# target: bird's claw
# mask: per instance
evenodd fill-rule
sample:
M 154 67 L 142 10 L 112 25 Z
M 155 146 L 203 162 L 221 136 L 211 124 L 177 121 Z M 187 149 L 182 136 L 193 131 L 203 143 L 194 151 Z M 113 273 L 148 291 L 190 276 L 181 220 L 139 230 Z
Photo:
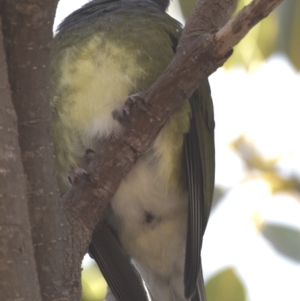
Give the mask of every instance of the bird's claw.
M 71 185 L 73 185 L 77 182 L 79 177 L 83 175 L 87 176 L 88 175 L 86 171 L 84 171 L 86 170 L 80 167 L 75 167 L 70 173 L 69 171 L 68 177 L 68 181 L 69 181 Z
M 86 148 L 85 153 L 83 157 L 84 163 L 87 165 L 91 162 L 95 155 L 95 152 L 91 149 L 87 149 Z
M 112 114 L 114 119 L 120 121 L 118 122 L 122 122 L 124 120 L 131 121 L 130 118 L 130 113 L 133 106 L 136 106 L 142 111 L 146 112 L 149 105 L 149 104 L 145 102 L 144 98 L 140 95 L 142 95 L 141 93 L 137 93 L 129 96 L 122 107 L 121 110 L 114 110 Z
M 94 184 L 92 180 L 87 172 L 84 168 L 77 166 L 68 174 L 68 180 L 72 186 L 73 185 L 78 181 L 78 179 L 82 176 L 86 176 L 87 179 Z M 91 149 L 86 149 L 83 157 L 83 161 L 86 167 L 90 162 L 91 162 L 95 155 L 95 152 Z

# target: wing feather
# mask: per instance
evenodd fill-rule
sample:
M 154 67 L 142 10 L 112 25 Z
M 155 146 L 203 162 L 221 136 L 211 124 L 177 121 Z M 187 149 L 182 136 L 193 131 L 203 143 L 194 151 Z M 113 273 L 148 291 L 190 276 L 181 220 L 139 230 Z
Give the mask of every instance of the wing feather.
M 209 217 L 213 194 L 214 184 L 215 159 L 214 140 L 214 117 L 212 100 L 208 81 L 205 81 L 198 90 L 195 91 L 190 100 L 192 114 L 190 130 L 185 139 L 184 150 L 187 176 L 189 195 L 188 230 L 186 250 L 185 269 L 185 296 L 188 298 L 193 296 L 193 300 L 197 300 L 206 301 L 204 288 L 200 254 L 202 246 L 202 240 Z
M 104 222 L 97 226 L 94 232 L 91 243 L 89 248 L 89 252 L 98 265 L 111 290 L 118 301 L 148 301 L 147 293 L 140 276 L 133 265 L 131 264 L 130 259 L 124 252 L 113 234 Z

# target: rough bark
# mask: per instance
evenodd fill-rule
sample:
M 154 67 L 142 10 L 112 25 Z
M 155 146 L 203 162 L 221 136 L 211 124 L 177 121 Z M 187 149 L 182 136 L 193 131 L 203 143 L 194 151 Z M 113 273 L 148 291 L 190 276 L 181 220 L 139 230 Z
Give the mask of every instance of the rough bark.
M 37 301 L 41 300 L 37 274 L 34 256 L 34 249 L 32 245 L 31 232 L 27 204 L 26 178 L 24 172 L 21 159 L 21 154 L 18 142 L 17 119 L 15 111 L 12 103 L 8 79 L 6 62 L 3 44 L 2 29 L 2 23 L 0 18 L 0 93 L 1 97 L 0 114 L 0 295 L 2 300 L 28 300 Z M 28 278 L 32 280 L 28 283 Z
M 12 93 L 12 98 L 18 119 L 19 142 L 24 170 L 27 177 L 27 190 L 28 204 L 34 250 L 40 288 L 43 300 L 77 300 L 80 294 L 80 264 L 83 254 L 83 247 L 79 253 L 74 246 L 70 247 L 74 242 L 68 222 L 62 209 L 61 203 L 56 184 L 50 128 L 49 83 L 49 59 L 53 35 L 52 27 L 57 1 L 27 0 L 2 0 L 1 5 L 1 13 L 3 20 L 3 27 L 4 43 L 7 60 L 9 80 Z M 77 265 L 71 262 L 77 258 Z M 75 249 L 75 254 L 70 252 Z

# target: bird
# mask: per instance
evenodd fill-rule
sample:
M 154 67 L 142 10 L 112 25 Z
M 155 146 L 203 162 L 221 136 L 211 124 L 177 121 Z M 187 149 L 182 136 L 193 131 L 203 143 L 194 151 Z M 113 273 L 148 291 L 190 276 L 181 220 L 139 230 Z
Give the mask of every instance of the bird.
M 107 301 L 206 301 L 202 269 L 201 252 L 203 237 L 209 217 L 214 187 L 215 161 L 214 132 L 215 125 L 213 106 L 209 83 L 206 79 L 193 94 L 174 110 L 147 151 L 139 157 L 116 191 L 104 215 L 95 229 L 89 251 L 97 263 L 108 284 Z M 83 165 L 85 153 L 100 150 L 104 140 L 111 138 L 121 138 L 123 130 L 122 123 L 114 117 L 114 112 L 121 112 L 125 102 L 131 95 L 140 94 L 147 90 L 163 72 L 174 57 L 182 31 L 182 25 L 166 13 L 170 0 L 92 0 L 66 17 L 58 27 L 54 40 L 51 57 L 52 113 L 52 132 L 59 190 L 63 195 L 71 186 L 73 181 L 68 181 L 68 174 Z

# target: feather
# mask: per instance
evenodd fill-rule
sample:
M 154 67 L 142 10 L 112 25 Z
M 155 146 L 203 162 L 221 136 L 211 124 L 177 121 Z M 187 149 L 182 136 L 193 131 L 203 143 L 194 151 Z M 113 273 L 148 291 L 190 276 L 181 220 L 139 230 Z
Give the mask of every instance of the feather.
M 133 265 L 131 264 L 130 259 L 124 252 L 115 237 L 105 223 L 100 223 L 94 231 L 91 243 L 89 249 L 90 254 L 97 263 L 108 284 L 110 289 L 118 301 L 147 301 L 148 299 L 146 291 L 140 276 Z
M 202 275 L 201 260 L 201 252 L 203 236 L 207 223 L 210 211 L 213 196 L 215 163 L 214 159 L 215 155 L 214 146 L 214 124 L 213 107 L 208 80 L 205 81 L 198 90 L 194 92 L 190 100 L 192 116 L 189 133 L 186 136 L 184 147 L 189 196 L 188 227 L 185 266 L 185 296 L 188 298 L 194 295 L 199 277 L 201 295 L 199 300 L 204 301 L 205 299 Z

